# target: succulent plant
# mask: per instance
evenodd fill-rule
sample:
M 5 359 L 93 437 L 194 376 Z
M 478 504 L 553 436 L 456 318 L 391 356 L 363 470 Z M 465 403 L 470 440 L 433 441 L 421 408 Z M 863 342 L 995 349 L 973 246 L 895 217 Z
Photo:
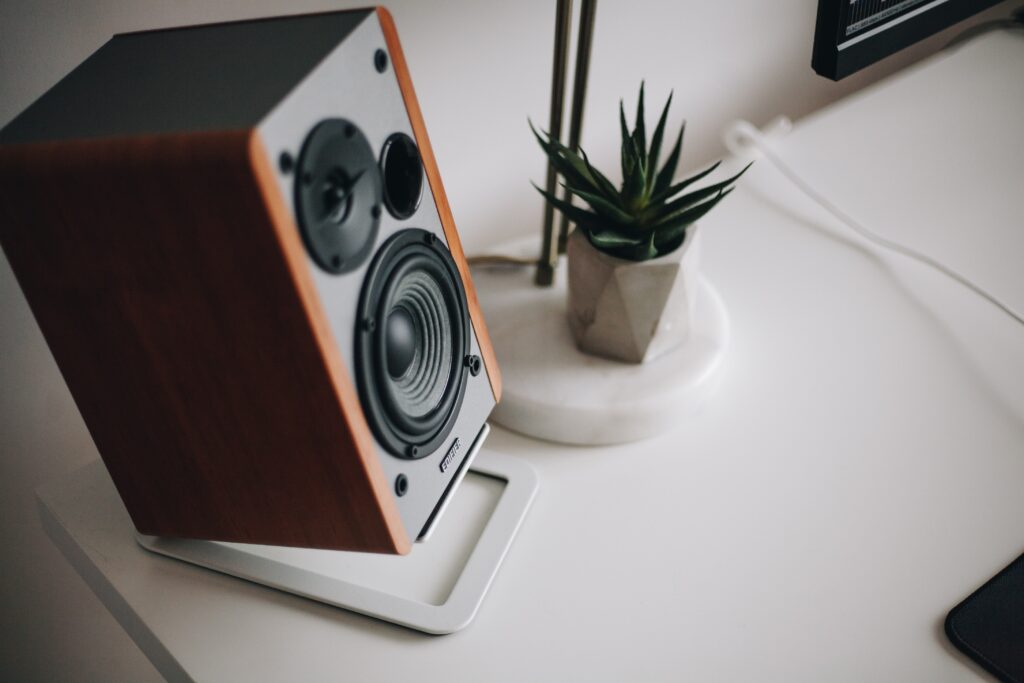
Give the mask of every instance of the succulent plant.
M 529 125 L 553 166 L 565 181 L 563 185 L 571 194 L 586 202 L 591 210 L 577 206 L 534 185 L 548 201 L 584 232 L 590 243 L 600 251 L 628 260 L 643 261 L 672 252 L 684 242 L 687 228 L 709 211 L 731 192 L 733 183 L 746 171 L 750 164 L 731 178 L 685 194 L 681 193 L 714 171 L 721 162 L 678 183 L 672 182 L 680 159 L 685 122 L 665 163 L 658 169 L 666 119 L 673 98 L 670 93 L 648 147 L 644 117 L 644 86 L 641 82 L 634 129 L 629 131 L 622 101 L 620 107 L 622 185 L 618 189 L 591 163 L 581 147 L 577 153 Z

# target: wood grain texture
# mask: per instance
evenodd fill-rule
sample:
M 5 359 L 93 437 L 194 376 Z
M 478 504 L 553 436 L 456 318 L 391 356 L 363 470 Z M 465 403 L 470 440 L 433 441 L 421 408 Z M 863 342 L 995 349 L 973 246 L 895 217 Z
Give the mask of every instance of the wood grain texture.
M 392 16 L 384 7 L 376 9 L 394 71 L 402 93 L 408 115 L 424 165 L 427 177 L 451 253 L 456 263 L 463 281 L 472 322 L 475 329 L 488 378 L 496 401 L 500 401 L 501 389 L 501 374 L 464 254 L 424 122 Z
M 271 185 L 271 167 L 252 131 L 243 131 L 41 143 L 0 148 L 0 241 L 93 438 L 140 533 L 280 545 L 401 553 L 411 548 L 376 457 L 357 398 L 320 310 L 294 223 Z

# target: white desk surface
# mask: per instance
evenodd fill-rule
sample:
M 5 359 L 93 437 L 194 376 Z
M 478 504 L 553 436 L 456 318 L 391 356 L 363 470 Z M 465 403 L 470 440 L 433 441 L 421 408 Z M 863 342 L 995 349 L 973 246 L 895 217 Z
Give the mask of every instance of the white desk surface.
M 430 637 L 147 554 L 135 545 L 118 500 L 110 517 L 63 519 L 84 577 L 164 674 L 195 681 L 351 681 L 975 680 L 982 674 L 948 644 L 941 630 L 945 612 L 1024 550 L 1024 329 L 956 285 L 900 257 L 880 256 L 806 203 L 763 161 L 727 202 L 705 220 L 705 270 L 728 304 L 734 336 L 717 393 L 700 413 L 663 437 L 628 446 L 584 449 L 535 442 L 496 428 L 488 447 L 526 458 L 541 474 L 541 491 L 474 624 L 454 636 Z M 1019 132 L 1024 103 L 1024 38 L 998 32 L 807 118 L 777 149 L 831 198 L 866 224 L 940 257 L 1024 311 L 1024 156 Z

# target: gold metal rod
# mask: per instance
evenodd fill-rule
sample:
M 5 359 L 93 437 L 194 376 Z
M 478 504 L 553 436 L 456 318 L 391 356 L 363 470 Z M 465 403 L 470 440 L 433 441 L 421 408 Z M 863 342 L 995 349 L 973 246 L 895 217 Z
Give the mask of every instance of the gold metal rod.
M 549 134 L 553 140 L 560 140 L 564 105 L 565 81 L 572 9 L 572 0 L 558 0 L 556 11 L 556 18 L 549 127 Z M 557 237 L 554 224 L 554 208 L 549 202 L 545 202 L 544 226 L 542 252 L 538 262 L 534 280 L 537 286 L 552 286 L 559 255 Z M 547 171 L 546 188 L 549 193 L 555 194 L 557 176 L 554 166 L 549 162 Z
M 576 50 L 576 59 L 570 120 L 569 139 L 568 147 L 575 152 L 579 147 L 589 71 L 589 65 L 592 48 L 597 0 L 582 0 Z M 562 213 L 558 235 L 558 254 L 565 254 L 569 230 L 569 219 Z M 567 190 L 563 192 L 565 200 L 571 202 L 573 196 Z

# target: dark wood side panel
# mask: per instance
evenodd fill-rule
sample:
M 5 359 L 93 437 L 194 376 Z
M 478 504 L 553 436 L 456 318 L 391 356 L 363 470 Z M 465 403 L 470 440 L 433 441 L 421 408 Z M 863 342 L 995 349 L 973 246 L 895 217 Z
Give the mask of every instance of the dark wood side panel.
M 255 131 L 249 141 L 250 164 L 256 178 L 267 215 L 290 273 L 293 288 L 302 303 L 302 308 L 331 382 L 336 402 L 340 406 L 343 420 L 358 458 L 352 465 L 361 467 L 382 512 L 398 553 L 405 554 L 411 550 L 411 537 L 406 533 L 388 481 L 378 458 L 378 448 L 362 410 L 359 395 L 339 351 L 339 347 L 323 309 L 310 272 L 310 262 L 294 218 L 279 191 L 270 157 Z
M 150 534 L 296 546 L 406 553 L 410 545 L 374 460 L 368 458 L 358 402 L 334 381 L 345 372 L 331 352 L 308 281 L 296 272 L 294 246 L 280 236 L 288 218 L 264 191 L 269 170 L 249 131 L 46 143 L 0 148 L 0 241 L 95 442 L 139 531 Z
M 501 378 L 500 371 L 466 260 L 426 129 L 392 16 L 385 8 L 379 6 L 376 10 L 383 31 L 386 43 L 424 165 L 430 186 L 450 250 L 462 276 L 472 322 L 476 331 L 484 363 L 495 400 L 499 402 L 501 393 Z

